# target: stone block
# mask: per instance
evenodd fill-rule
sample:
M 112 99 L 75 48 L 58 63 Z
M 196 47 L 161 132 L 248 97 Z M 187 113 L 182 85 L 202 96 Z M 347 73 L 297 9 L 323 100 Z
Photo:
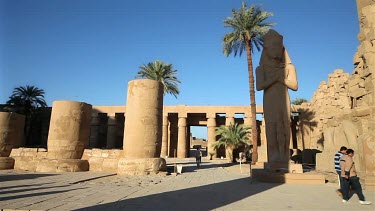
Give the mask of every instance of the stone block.
M 356 85 L 359 84 L 360 80 L 362 80 L 358 74 L 355 74 L 351 76 L 348 81 L 348 86 L 351 87 Z
M 36 171 L 39 172 L 75 172 L 88 171 L 89 169 L 89 164 L 87 160 L 73 159 L 41 159 L 37 165 Z
M 344 72 L 343 69 L 336 69 L 335 71 L 334 69 L 334 74 L 338 74 L 336 75 L 341 74 Z
M 124 151 L 122 150 L 111 150 L 109 151 L 110 155 L 109 157 L 112 158 L 118 158 L 122 157 Z
M 77 172 L 88 171 L 89 169 L 89 164 L 87 160 L 73 159 L 62 159 L 58 160 L 57 168 L 56 172 Z
M 352 86 L 354 87 L 349 87 L 349 96 L 356 98 L 360 97 L 366 94 L 366 90 L 363 88 L 361 88 L 357 86 Z
M 371 109 L 368 107 L 364 108 L 358 108 L 354 109 L 352 114 L 354 118 L 355 117 L 359 117 L 370 116 L 371 114 Z
M 88 159 L 89 165 L 89 171 L 97 172 L 101 172 L 103 167 L 103 161 L 104 159 L 102 158 L 96 157 L 92 157 Z
M 92 158 L 92 150 L 90 149 L 85 149 L 84 151 L 81 159 L 88 160 L 91 156 Z
M 9 156 L 11 157 L 20 156 L 21 154 L 22 149 L 18 148 L 13 148 L 10 155 Z
M 118 158 L 108 158 L 103 160 L 103 166 L 102 171 L 105 172 L 113 173 L 117 173 L 118 169 L 119 158 L 118 160 Z
M 40 160 L 33 158 L 35 157 L 29 157 L 17 156 L 12 158 L 16 159 L 15 160 L 14 170 L 32 171 L 36 171 L 37 165 L 39 161 Z
M 321 153 L 316 154 L 316 170 L 321 171 L 332 172 L 336 172 L 334 168 L 333 157 L 336 152 L 328 152 L 324 151 Z
M 120 175 L 146 175 L 152 173 L 158 173 L 162 171 L 166 171 L 166 163 L 165 159 L 161 158 L 147 158 L 133 159 L 121 158 L 118 163 L 118 172 L 116 172 Z
M 95 157 L 102 157 L 102 150 L 100 149 L 93 149 L 92 152 L 92 156 Z
M 303 171 L 302 164 L 289 164 L 289 173 L 303 173 Z
M 251 177 L 256 180 L 263 182 L 276 183 L 298 184 L 325 184 L 325 177 L 324 175 L 315 173 L 316 174 L 308 173 L 284 173 L 270 172 L 264 169 L 254 169 L 253 168 Z
M 0 157 L 0 170 L 11 169 L 15 168 L 14 167 L 15 161 L 15 159 L 11 157 Z

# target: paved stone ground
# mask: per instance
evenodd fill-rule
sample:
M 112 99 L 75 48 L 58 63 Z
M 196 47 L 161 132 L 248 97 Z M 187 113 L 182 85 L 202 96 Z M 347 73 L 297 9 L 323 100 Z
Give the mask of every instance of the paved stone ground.
M 348 204 L 343 204 L 335 192 L 337 184 L 313 185 L 289 184 L 277 184 L 261 183 L 251 180 L 248 176 L 249 167 L 245 164 L 241 175 L 239 165 L 231 166 L 217 162 L 204 161 L 203 165 L 199 168 L 195 167 L 194 159 L 178 160 L 184 163 L 183 174 L 176 176 L 164 174 L 132 177 L 101 173 L 86 172 L 54 174 L 50 173 L 31 173 L 7 171 L 0 171 L 0 208 L 4 209 L 27 210 L 375 210 L 375 205 L 359 205 L 357 195 L 353 196 Z M 367 189 L 364 193 L 368 200 L 375 202 L 375 192 Z M 168 159 L 169 164 L 177 161 L 172 159 Z

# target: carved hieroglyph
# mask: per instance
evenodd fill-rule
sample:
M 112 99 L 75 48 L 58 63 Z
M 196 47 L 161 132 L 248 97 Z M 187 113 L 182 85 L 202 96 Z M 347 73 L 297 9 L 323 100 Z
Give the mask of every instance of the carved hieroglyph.
M 270 30 L 265 36 L 263 50 L 260 63 L 256 70 L 256 84 L 257 90 L 264 90 L 263 102 L 264 116 L 266 124 L 266 131 L 268 154 L 268 163 L 288 163 L 289 159 L 290 131 L 290 120 L 291 116 L 290 107 L 290 100 L 288 92 L 288 89 L 297 90 L 298 86 L 295 67 L 291 63 L 291 61 L 283 44 L 283 37 L 274 30 Z

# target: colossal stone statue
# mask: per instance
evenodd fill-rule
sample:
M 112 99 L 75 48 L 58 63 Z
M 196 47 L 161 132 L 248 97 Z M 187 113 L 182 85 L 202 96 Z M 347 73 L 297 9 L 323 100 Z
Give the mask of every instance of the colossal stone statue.
M 256 70 L 256 87 L 258 91 L 264 90 L 263 102 L 264 116 L 266 124 L 266 131 L 268 158 L 268 163 L 272 165 L 277 165 L 277 167 L 288 168 L 290 139 L 290 122 L 291 118 L 290 101 L 288 89 L 295 91 L 298 89 L 298 85 L 295 66 L 291 64 L 291 61 L 283 44 L 283 37 L 274 30 L 270 30 L 265 36 L 263 50 L 261 55 L 260 64 Z

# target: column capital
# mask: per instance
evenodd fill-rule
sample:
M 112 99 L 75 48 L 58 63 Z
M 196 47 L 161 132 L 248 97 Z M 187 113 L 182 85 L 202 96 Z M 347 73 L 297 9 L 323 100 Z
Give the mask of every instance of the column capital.
M 207 127 L 216 127 L 216 118 L 208 118 L 207 123 Z
M 216 113 L 206 113 L 206 117 L 209 118 L 216 118 Z
M 234 118 L 235 117 L 235 113 L 231 112 L 227 112 L 229 113 L 226 113 L 226 118 Z
M 178 120 L 178 127 L 186 127 L 187 125 L 187 117 L 179 117 Z
M 187 113 L 185 112 L 179 112 L 178 114 L 178 118 L 187 118 Z

